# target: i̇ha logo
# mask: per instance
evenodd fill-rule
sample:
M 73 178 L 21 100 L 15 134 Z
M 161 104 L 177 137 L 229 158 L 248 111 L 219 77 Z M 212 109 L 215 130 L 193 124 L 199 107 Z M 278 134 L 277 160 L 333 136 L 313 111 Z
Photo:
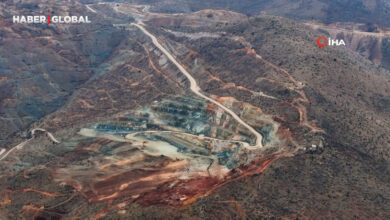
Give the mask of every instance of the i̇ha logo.
M 34 16 L 30 15 L 28 16 L 18 15 L 14 15 L 13 18 L 13 23 L 30 24 L 37 24 L 48 23 L 46 24 L 55 23 L 75 24 L 86 23 L 91 23 L 91 22 L 88 17 L 89 16 L 49 16 L 51 15 L 45 16 Z
M 342 40 L 327 38 L 323 36 L 319 36 L 321 37 L 318 37 L 316 42 L 319 47 L 322 48 L 326 47 L 327 46 L 346 46 L 345 41 L 341 39 Z

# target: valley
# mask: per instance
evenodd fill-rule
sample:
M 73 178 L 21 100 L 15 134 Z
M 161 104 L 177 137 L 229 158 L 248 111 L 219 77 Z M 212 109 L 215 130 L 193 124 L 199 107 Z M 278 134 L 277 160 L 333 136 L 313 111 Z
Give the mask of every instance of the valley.
M 57 24 L 43 25 L 13 24 L 7 19 L 0 20 L 0 91 L 0 138 L 0 214 L 6 219 L 247 219 L 267 218 L 298 219 L 340 218 L 385 219 L 389 217 L 390 187 L 389 183 L 390 139 L 390 74 L 388 66 L 388 29 L 385 22 L 376 25 L 357 22 L 376 21 L 372 15 L 382 7 L 380 0 L 373 6 L 365 3 L 355 13 L 371 8 L 367 15 L 351 22 L 348 16 L 331 16 L 328 6 L 335 1 L 309 6 L 285 1 L 247 3 L 211 1 L 198 8 L 194 1 L 129 1 L 106 2 L 77 0 L 52 2 L 31 0 L 18 3 L 0 2 L 2 16 L 29 11 L 62 15 L 71 10 L 74 15 L 91 17 L 91 24 Z M 318 47 L 314 41 L 321 35 L 345 39 L 347 47 Z M 305 13 L 293 16 L 296 11 Z

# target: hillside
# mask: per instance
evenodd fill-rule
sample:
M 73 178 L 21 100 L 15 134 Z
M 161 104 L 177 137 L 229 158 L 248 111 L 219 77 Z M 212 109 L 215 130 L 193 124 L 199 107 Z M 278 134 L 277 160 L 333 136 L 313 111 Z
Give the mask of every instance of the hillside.
M 146 1 L 132 0 L 133 3 L 146 4 L 152 4 L 151 11 L 170 13 L 188 13 L 206 9 L 226 9 L 252 16 L 264 13 L 296 19 L 311 20 L 318 20 L 325 23 L 344 22 L 372 23 L 390 27 L 390 4 L 388 0 L 381 0 L 377 1 L 367 0 L 299 0 L 295 1 L 283 0 L 256 0 L 258 1 L 246 0 L 239 1 L 231 0 L 180 0 L 176 1 L 162 0 L 150 0 Z M 124 1 L 116 1 L 119 2 L 126 2 Z
M 77 3 L 68 4 L 63 8 L 63 1 L 56 4 L 36 3 L 19 3 L 13 5 L 9 2 L 1 2 L 0 35 L 0 88 L 2 92 L 0 96 L 0 144 L 6 145 L 16 133 L 23 131 L 34 122 L 47 115 L 61 108 L 72 93 L 96 74 L 102 73 L 99 67 L 113 52 L 123 39 L 123 33 L 112 27 L 111 22 L 98 17 L 92 13 L 86 13 L 86 8 Z M 62 26 L 36 26 L 16 25 L 12 24 L 12 14 L 21 14 L 38 10 L 61 14 L 69 10 L 78 15 L 86 14 L 97 23 L 86 27 L 66 25 Z
M 197 9 L 192 1 L 152 1 L 141 1 L 152 6 L 113 2 L 84 5 L 76 1 L 40 4 L 33 1 L 26 5 L 7 2 L 1 4 L 14 7 L 1 12 L 8 17 L 2 20 L 0 60 L 1 119 L 10 123 L 2 123 L 0 163 L 0 214 L 6 219 L 255 219 L 263 218 L 300 219 L 386 219 L 390 218 L 390 72 L 367 59 L 352 48 L 340 47 L 319 48 L 316 44 L 317 36 L 337 34 L 298 21 L 269 15 L 248 16 L 225 9 L 238 11 L 250 8 L 255 14 L 259 6 L 273 8 L 286 15 L 304 10 L 298 6 L 291 10 L 291 3 L 264 1 L 249 2 L 209 1 Z M 91 26 L 73 25 L 12 25 L 9 20 L 10 14 L 31 10 L 38 14 L 40 10 L 70 10 L 73 3 L 79 14 L 87 13 L 97 22 Z M 168 7 L 173 12 L 191 12 L 198 9 L 214 8 L 186 14 L 164 14 Z M 335 20 L 349 20 L 348 10 L 342 17 L 332 16 Z M 364 7 L 379 10 L 380 5 L 371 5 L 365 2 Z M 386 53 L 381 53 L 381 64 L 386 63 Z M 366 9 L 353 10 L 353 18 Z M 314 12 L 326 20 L 328 15 Z M 362 22 L 372 19 L 367 13 Z M 21 40 L 19 44 L 10 43 L 15 39 Z M 321 1 L 320 5 L 337 3 Z M 309 15 L 300 12 L 303 20 Z

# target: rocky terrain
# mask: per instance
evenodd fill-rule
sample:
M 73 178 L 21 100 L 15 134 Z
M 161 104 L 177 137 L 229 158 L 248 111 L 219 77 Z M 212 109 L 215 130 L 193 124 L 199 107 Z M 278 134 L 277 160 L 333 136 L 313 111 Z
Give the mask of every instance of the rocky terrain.
M 370 0 L 298 0 L 294 1 L 286 0 L 243 0 L 239 1 L 233 0 L 179 0 L 175 1 L 167 0 L 132 0 L 130 1 L 118 0 L 115 2 L 123 2 L 137 4 L 146 4 L 151 6 L 150 11 L 169 13 L 190 13 L 206 9 L 227 10 L 235 11 L 246 15 L 253 16 L 263 13 L 291 18 L 301 20 L 318 20 L 326 23 L 345 22 L 370 23 L 390 27 L 390 4 L 388 0 L 380 0 L 376 1 Z M 91 3 L 91 0 L 82 0 L 86 3 Z
M 102 72 L 99 66 L 113 53 L 124 37 L 120 30 L 114 28 L 108 20 L 100 18 L 92 13 L 88 13 L 76 2 L 67 4 L 64 9 L 64 3 L 53 4 L 28 2 L 14 3 L 7 1 L 1 3 L 0 13 L 1 17 L 0 60 L 0 87 L 1 91 L 0 100 L 0 140 L 3 145 L 9 144 L 10 137 L 18 132 L 24 131 L 33 122 L 63 106 L 70 95 L 93 76 Z M 41 15 L 40 11 L 46 14 L 63 14 L 70 10 L 75 14 L 87 14 L 97 23 L 84 27 L 71 25 L 51 26 L 16 25 L 12 24 L 12 14 L 31 14 Z
M 346 23 L 337 23 L 326 25 L 315 23 L 306 23 L 310 26 L 321 31 L 330 36 L 334 39 L 343 39 L 346 43 L 347 47 L 353 50 L 359 52 L 363 56 L 377 64 L 382 66 L 388 69 L 390 68 L 390 52 L 389 48 L 390 36 L 390 28 L 380 28 L 379 26 L 372 24 Z
M 384 219 L 390 218 L 390 135 L 390 72 L 380 66 L 387 67 L 387 29 L 376 25 L 339 23 L 324 25 L 318 22 L 300 22 L 268 15 L 250 17 L 239 13 L 243 6 L 257 10 L 255 5 L 270 4 L 278 7 L 278 2 L 245 3 L 209 1 L 197 9 L 192 2 L 148 1 L 121 2 L 59 1 L 55 3 L 28 1 L 17 2 L 5 1 L 1 10 L 0 67 L 1 132 L 0 171 L 0 212 L 3 219 L 258 219 L 266 218 L 305 219 Z M 15 25 L 10 22 L 10 14 L 26 12 L 63 14 L 69 10 L 92 17 L 91 26 L 75 25 Z M 344 37 L 350 46 L 319 48 L 314 42 L 320 35 Z M 378 1 L 374 5 L 363 2 L 364 6 L 374 11 L 387 2 Z M 332 16 L 336 20 L 349 18 Z

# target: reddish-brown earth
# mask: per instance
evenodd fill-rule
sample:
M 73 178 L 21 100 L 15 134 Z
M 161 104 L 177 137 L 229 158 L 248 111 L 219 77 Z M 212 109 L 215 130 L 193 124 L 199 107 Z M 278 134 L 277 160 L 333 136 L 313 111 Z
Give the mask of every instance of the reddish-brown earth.
M 272 17 L 249 18 L 240 14 L 223 10 L 206 10 L 189 14 L 164 14 L 148 11 L 146 7 L 121 3 L 89 5 L 93 10 L 81 7 L 88 14 L 103 13 L 110 22 L 125 24 L 117 27 L 109 26 L 107 32 L 89 35 L 94 43 L 82 42 L 72 47 L 77 53 L 83 44 L 82 54 L 106 54 L 96 62 L 89 56 L 80 56 L 70 61 L 83 64 L 79 71 L 93 69 L 79 82 L 77 77 L 45 84 L 45 88 L 77 81 L 63 96 L 65 100 L 59 109 L 52 109 L 31 127 L 42 127 L 53 133 L 62 143 L 56 144 L 44 135 L 36 135 L 21 149 L 16 150 L 0 163 L 1 214 L 10 219 L 99 219 L 132 218 L 149 219 L 156 218 L 255 219 L 259 217 L 312 218 L 360 215 L 367 219 L 380 210 L 380 217 L 388 217 L 388 177 L 385 162 L 388 156 L 388 79 L 378 72 L 386 72 L 353 53 L 329 48 L 319 51 L 312 41 L 319 33 L 291 21 Z M 198 100 L 188 89 L 188 80 L 167 59 L 142 32 L 127 23 L 134 21 L 129 16 L 144 20 L 147 28 L 196 79 L 204 94 L 227 106 L 263 135 L 265 149 L 249 150 L 240 143 L 254 143 L 252 134 L 214 104 Z M 14 98 L 16 75 L 0 77 L 3 104 L 13 108 L 24 103 Z M 71 58 L 69 51 L 53 50 L 54 41 L 34 38 L 32 45 L 38 49 L 41 42 L 53 55 L 51 61 L 61 66 L 57 59 Z M 6 40 L 10 41 L 12 34 L 26 28 L 31 38 L 39 28 L 18 26 L 18 30 L 5 29 Z M 142 134 L 136 137 L 127 137 L 135 130 L 173 131 L 165 134 Z M 44 100 L 49 93 L 36 92 L 36 86 L 19 86 L 24 93 L 33 92 Z M 49 35 L 66 35 L 68 29 L 55 28 L 44 32 Z M 114 44 L 100 45 L 101 34 L 105 40 L 118 35 Z M 41 76 L 46 79 L 56 76 L 51 70 Z M 13 65 L 12 69 L 15 73 L 28 67 Z M 17 54 L 21 54 L 22 47 L 18 48 Z M 44 82 L 33 79 L 31 83 Z M 171 146 L 177 146 L 173 152 Z

